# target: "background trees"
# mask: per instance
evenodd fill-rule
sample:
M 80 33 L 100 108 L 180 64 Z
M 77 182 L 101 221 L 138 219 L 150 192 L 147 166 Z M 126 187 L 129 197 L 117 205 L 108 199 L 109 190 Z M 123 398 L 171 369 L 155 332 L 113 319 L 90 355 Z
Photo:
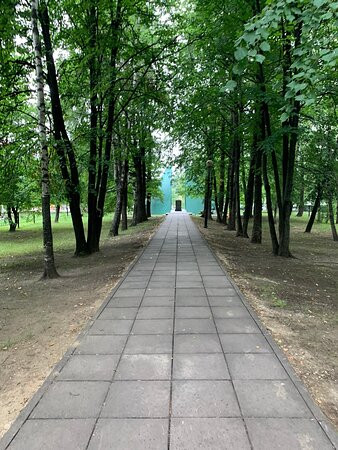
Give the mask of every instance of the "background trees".
M 50 159 L 51 199 L 57 205 L 66 201 L 70 208 L 76 241 L 75 255 L 98 252 L 104 213 L 113 212 L 111 235 L 117 235 L 120 223 L 127 228 L 127 209 L 132 209 L 132 225 L 147 220 L 151 195 L 155 193 L 164 152 L 156 136 L 164 134 L 169 137 L 167 144 L 180 149 L 171 158 L 184 172 L 189 188 L 206 197 L 205 211 L 211 211 L 210 202 L 214 203 L 217 220 L 240 237 L 251 237 L 252 242 L 261 243 L 263 209 L 267 211 L 273 252 L 278 256 L 291 256 L 289 219 L 293 206 L 297 204 L 300 215 L 307 204 L 326 204 L 335 239 L 334 217 L 337 199 L 337 178 L 336 77 L 337 47 L 335 37 L 337 5 L 327 0 L 269 1 L 229 0 L 202 2 L 198 0 L 157 0 L 134 2 L 127 0 L 87 0 L 79 4 L 69 0 L 40 0 L 38 30 L 42 37 L 42 59 L 46 85 L 46 129 Z M 18 210 L 24 206 L 38 206 L 39 200 L 37 113 L 32 101 L 34 55 L 30 33 L 30 13 L 26 1 L 14 0 L 5 4 L 1 32 L 0 119 L 1 148 L 0 201 L 7 209 L 14 230 Z M 212 161 L 212 195 L 206 195 L 206 163 Z

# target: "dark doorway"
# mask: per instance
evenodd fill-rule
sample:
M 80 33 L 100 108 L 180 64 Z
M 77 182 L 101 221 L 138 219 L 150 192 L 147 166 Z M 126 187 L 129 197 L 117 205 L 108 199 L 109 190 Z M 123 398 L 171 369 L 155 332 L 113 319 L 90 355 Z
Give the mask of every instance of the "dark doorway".
M 175 211 L 182 211 L 182 201 L 180 200 L 176 200 L 175 205 Z

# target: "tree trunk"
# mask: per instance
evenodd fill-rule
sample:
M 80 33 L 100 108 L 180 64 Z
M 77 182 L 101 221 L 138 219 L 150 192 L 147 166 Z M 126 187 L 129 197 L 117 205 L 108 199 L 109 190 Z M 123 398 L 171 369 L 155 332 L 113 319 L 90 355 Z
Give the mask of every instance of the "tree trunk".
M 230 184 L 230 179 L 231 165 L 230 161 L 229 161 L 227 173 L 227 182 L 226 193 L 223 211 L 222 222 L 225 224 L 223 225 L 227 225 L 228 217 L 229 196 Z
M 333 239 L 334 241 L 338 241 L 338 236 L 337 231 L 335 225 L 334 215 L 332 199 L 331 195 L 328 199 L 328 207 L 329 217 L 332 233 Z
M 266 196 L 266 203 L 268 215 L 268 219 L 270 235 L 272 244 L 272 250 L 274 255 L 278 255 L 278 249 L 279 245 L 275 227 L 272 205 L 271 196 L 271 190 L 269 181 L 268 177 L 267 162 L 267 157 L 264 152 L 262 158 L 263 163 L 262 168 L 263 166 L 263 175 L 264 185 Z
M 12 210 L 14 217 L 14 221 L 16 225 L 17 228 L 20 228 L 20 217 L 19 213 L 18 208 L 13 206 L 12 209 Z
M 97 218 L 98 214 L 97 207 L 98 191 L 100 184 L 97 173 L 98 145 L 97 147 L 98 124 L 99 115 L 98 112 L 98 100 L 97 87 L 98 81 L 97 48 L 97 9 L 93 2 L 88 11 L 88 26 L 90 34 L 89 41 L 90 56 L 88 60 L 89 70 L 90 94 L 90 128 L 89 151 L 88 174 L 88 188 L 87 192 L 88 214 L 87 244 L 89 253 L 93 253 L 99 251 L 99 241 L 97 238 Z
M 221 223 L 223 222 L 222 214 L 224 205 L 224 197 L 225 179 L 224 181 L 225 175 L 225 123 L 226 122 L 222 121 L 221 132 L 221 137 L 220 160 L 220 167 L 219 171 L 220 179 L 219 183 L 218 204 L 218 208 L 219 214 L 217 214 L 217 221 Z M 215 191 L 216 193 L 216 188 Z
M 247 186 L 245 194 L 245 208 L 243 218 L 243 236 L 248 238 L 248 226 L 250 218 L 252 214 L 253 199 L 254 193 L 255 168 L 256 155 L 257 149 L 257 134 L 254 130 L 253 141 L 252 154 L 251 156 L 249 172 Z
M 145 195 L 146 195 L 144 183 L 145 179 L 143 172 L 144 168 L 142 157 L 144 154 L 144 149 L 141 149 L 138 155 L 134 156 L 133 158 L 135 174 L 135 187 L 134 206 L 134 210 L 132 224 L 134 226 L 138 224 L 147 220 L 146 208 L 145 204 L 146 200 Z
M 299 195 L 299 199 L 298 208 L 297 217 L 302 217 L 304 212 L 304 193 L 305 189 L 304 182 L 304 173 L 302 169 L 301 182 L 301 183 Z
M 128 176 L 129 168 L 128 159 L 126 158 L 124 163 L 125 167 L 124 172 L 125 170 L 124 185 L 123 183 L 122 202 L 122 222 L 121 226 L 122 230 L 127 230 L 128 228 L 127 218 L 128 198 Z
M 318 208 L 317 219 L 317 223 L 322 223 L 322 209 L 320 204 Z
M 115 166 L 115 171 L 116 193 L 116 202 L 114 216 L 109 233 L 110 236 L 117 236 L 120 224 L 122 210 L 123 196 L 123 176 L 122 165 L 121 161 L 116 161 Z
M 232 157 L 230 163 L 231 164 L 229 184 L 229 216 L 228 220 L 227 229 L 231 231 L 236 229 L 236 197 L 235 174 L 235 165 L 236 153 L 234 148 L 232 152 Z
M 55 223 L 58 223 L 59 222 L 60 212 L 60 204 L 58 204 L 56 205 L 55 214 Z
M 12 215 L 11 208 L 9 205 L 7 208 L 7 215 L 10 228 L 9 229 L 10 232 L 15 232 L 17 225 L 12 219 Z
M 218 201 L 219 199 L 217 192 L 217 185 L 216 176 L 213 177 L 214 181 L 214 194 L 215 206 L 217 218 L 217 222 L 220 223 L 221 223 L 222 219 L 220 210 Z
M 147 218 L 150 218 L 151 216 L 151 195 L 149 192 L 146 197 L 146 212 Z
M 109 98 L 108 104 L 107 123 L 105 133 L 105 139 L 104 152 L 102 164 L 100 185 L 98 190 L 98 194 L 96 211 L 95 230 L 96 243 L 98 248 L 102 229 L 102 224 L 104 212 L 104 207 L 107 190 L 108 179 L 112 148 L 113 136 L 113 129 L 115 121 L 116 94 L 115 89 L 117 73 L 116 72 L 118 51 L 119 49 L 119 37 L 122 19 L 122 0 L 117 0 L 115 17 L 112 11 L 111 22 L 112 46 L 111 50 L 110 63 L 111 74 Z
M 294 177 L 295 162 L 296 150 L 298 138 L 299 116 L 301 105 L 300 101 L 294 99 L 293 104 L 292 113 L 289 120 L 289 124 L 291 128 L 288 137 L 288 151 L 283 151 L 283 187 L 282 208 L 279 215 L 279 256 L 288 257 L 292 256 L 289 249 L 290 243 L 290 218 L 292 211 L 292 197 Z M 296 49 L 300 46 L 301 39 L 302 23 L 300 22 L 295 27 L 294 35 L 295 39 L 294 45 Z M 288 67 L 291 71 L 291 46 L 288 46 L 285 51 L 285 56 Z
M 312 210 L 310 218 L 305 230 L 306 233 L 310 233 L 319 207 L 320 207 L 321 190 L 319 187 L 316 199 L 313 207 Z
M 40 5 L 39 14 L 46 53 L 47 71 L 47 81 L 49 86 L 50 92 L 54 132 L 61 173 L 64 180 L 71 213 L 76 242 L 76 246 L 75 255 L 86 254 L 88 251 L 85 236 L 80 203 L 80 187 L 78 170 L 74 150 L 67 133 L 64 120 L 60 99 L 57 79 L 50 34 L 50 24 L 47 6 L 43 0 Z M 67 160 L 69 164 L 69 170 L 68 168 Z
M 262 169 L 262 151 L 260 145 L 256 152 L 255 165 L 254 188 L 254 212 L 252 233 L 251 242 L 254 243 L 262 243 L 262 177 L 261 173 Z M 262 124 L 261 127 L 265 125 Z
M 32 0 L 32 29 L 35 59 L 35 65 L 37 92 L 37 103 L 39 119 L 39 134 L 41 149 L 41 170 L 42 192 L 42 208 L 43 230 L 44 260 L 44 270 L 42 278 L 55 278 L 59 276 L 56 270 L 54 259 L 53 242 L 53 238 L 51 222 L 50 205 L 50 193 L 49 172 L 48 163 L 49 165 L 48 149 L 46 136 L 45 113 L 44 84 L 41 53 L 41 45 L 38 27 L 38 0 Z

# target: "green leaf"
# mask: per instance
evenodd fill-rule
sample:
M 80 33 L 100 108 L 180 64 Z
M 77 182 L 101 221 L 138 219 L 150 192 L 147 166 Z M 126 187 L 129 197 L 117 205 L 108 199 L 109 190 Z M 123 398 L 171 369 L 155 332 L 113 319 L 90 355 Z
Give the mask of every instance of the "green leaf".
M 265 58 L 265 56 L 260 54 L 257 54 L 255 57 L 255 59 L 258 63 L 262 64 L 264 62 Z
M 270 49 L 270 44 L 266 41 L 262 42 L 260 45 L 260 49 L 263 51 L 269 51 Z
M 314 0 L 314 5 L 318 8 L 320 7 L 326 3 L 326 0 Z
M 247 55 L 247 49 L 243 47 L 240 47 L 236 49 L 235 53 L 235 57 L 237 61 L 244 59 Z
M 288 120 L 289 116 L 289 114 L 285 112 L 281 115 L 280 119 L 281 121 L 282 122 L 286 122 L 284 121 Z
M 230 92 L 234 90 L 237 86 L 237 82 L 233 80 L 229 80 L 224 87 L 224 90 L 230 91 Z

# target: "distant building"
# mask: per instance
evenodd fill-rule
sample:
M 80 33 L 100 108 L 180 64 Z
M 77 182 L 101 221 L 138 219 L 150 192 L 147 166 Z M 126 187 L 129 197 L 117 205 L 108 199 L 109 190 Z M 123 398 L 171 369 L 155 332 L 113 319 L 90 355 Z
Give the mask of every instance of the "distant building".
M 172 168 L 167 168 L 164 172 L 162 176 L 161 186 L 160 189 L 162 193 L 162 198 L 152 198 L 151 203 L 151 211 L 152 215 L 160 215 L 168 213 L 173 209 L 176 200 L 182 200 L 182 208 L 188 212 L 194 214 L 200 214 L 204 207 L 204 202 L 203 198 L 199 197 L 193 197 L 189 195 L 184 195 L 184 197 L 177 198 L 173 198 L 172 177 Z

